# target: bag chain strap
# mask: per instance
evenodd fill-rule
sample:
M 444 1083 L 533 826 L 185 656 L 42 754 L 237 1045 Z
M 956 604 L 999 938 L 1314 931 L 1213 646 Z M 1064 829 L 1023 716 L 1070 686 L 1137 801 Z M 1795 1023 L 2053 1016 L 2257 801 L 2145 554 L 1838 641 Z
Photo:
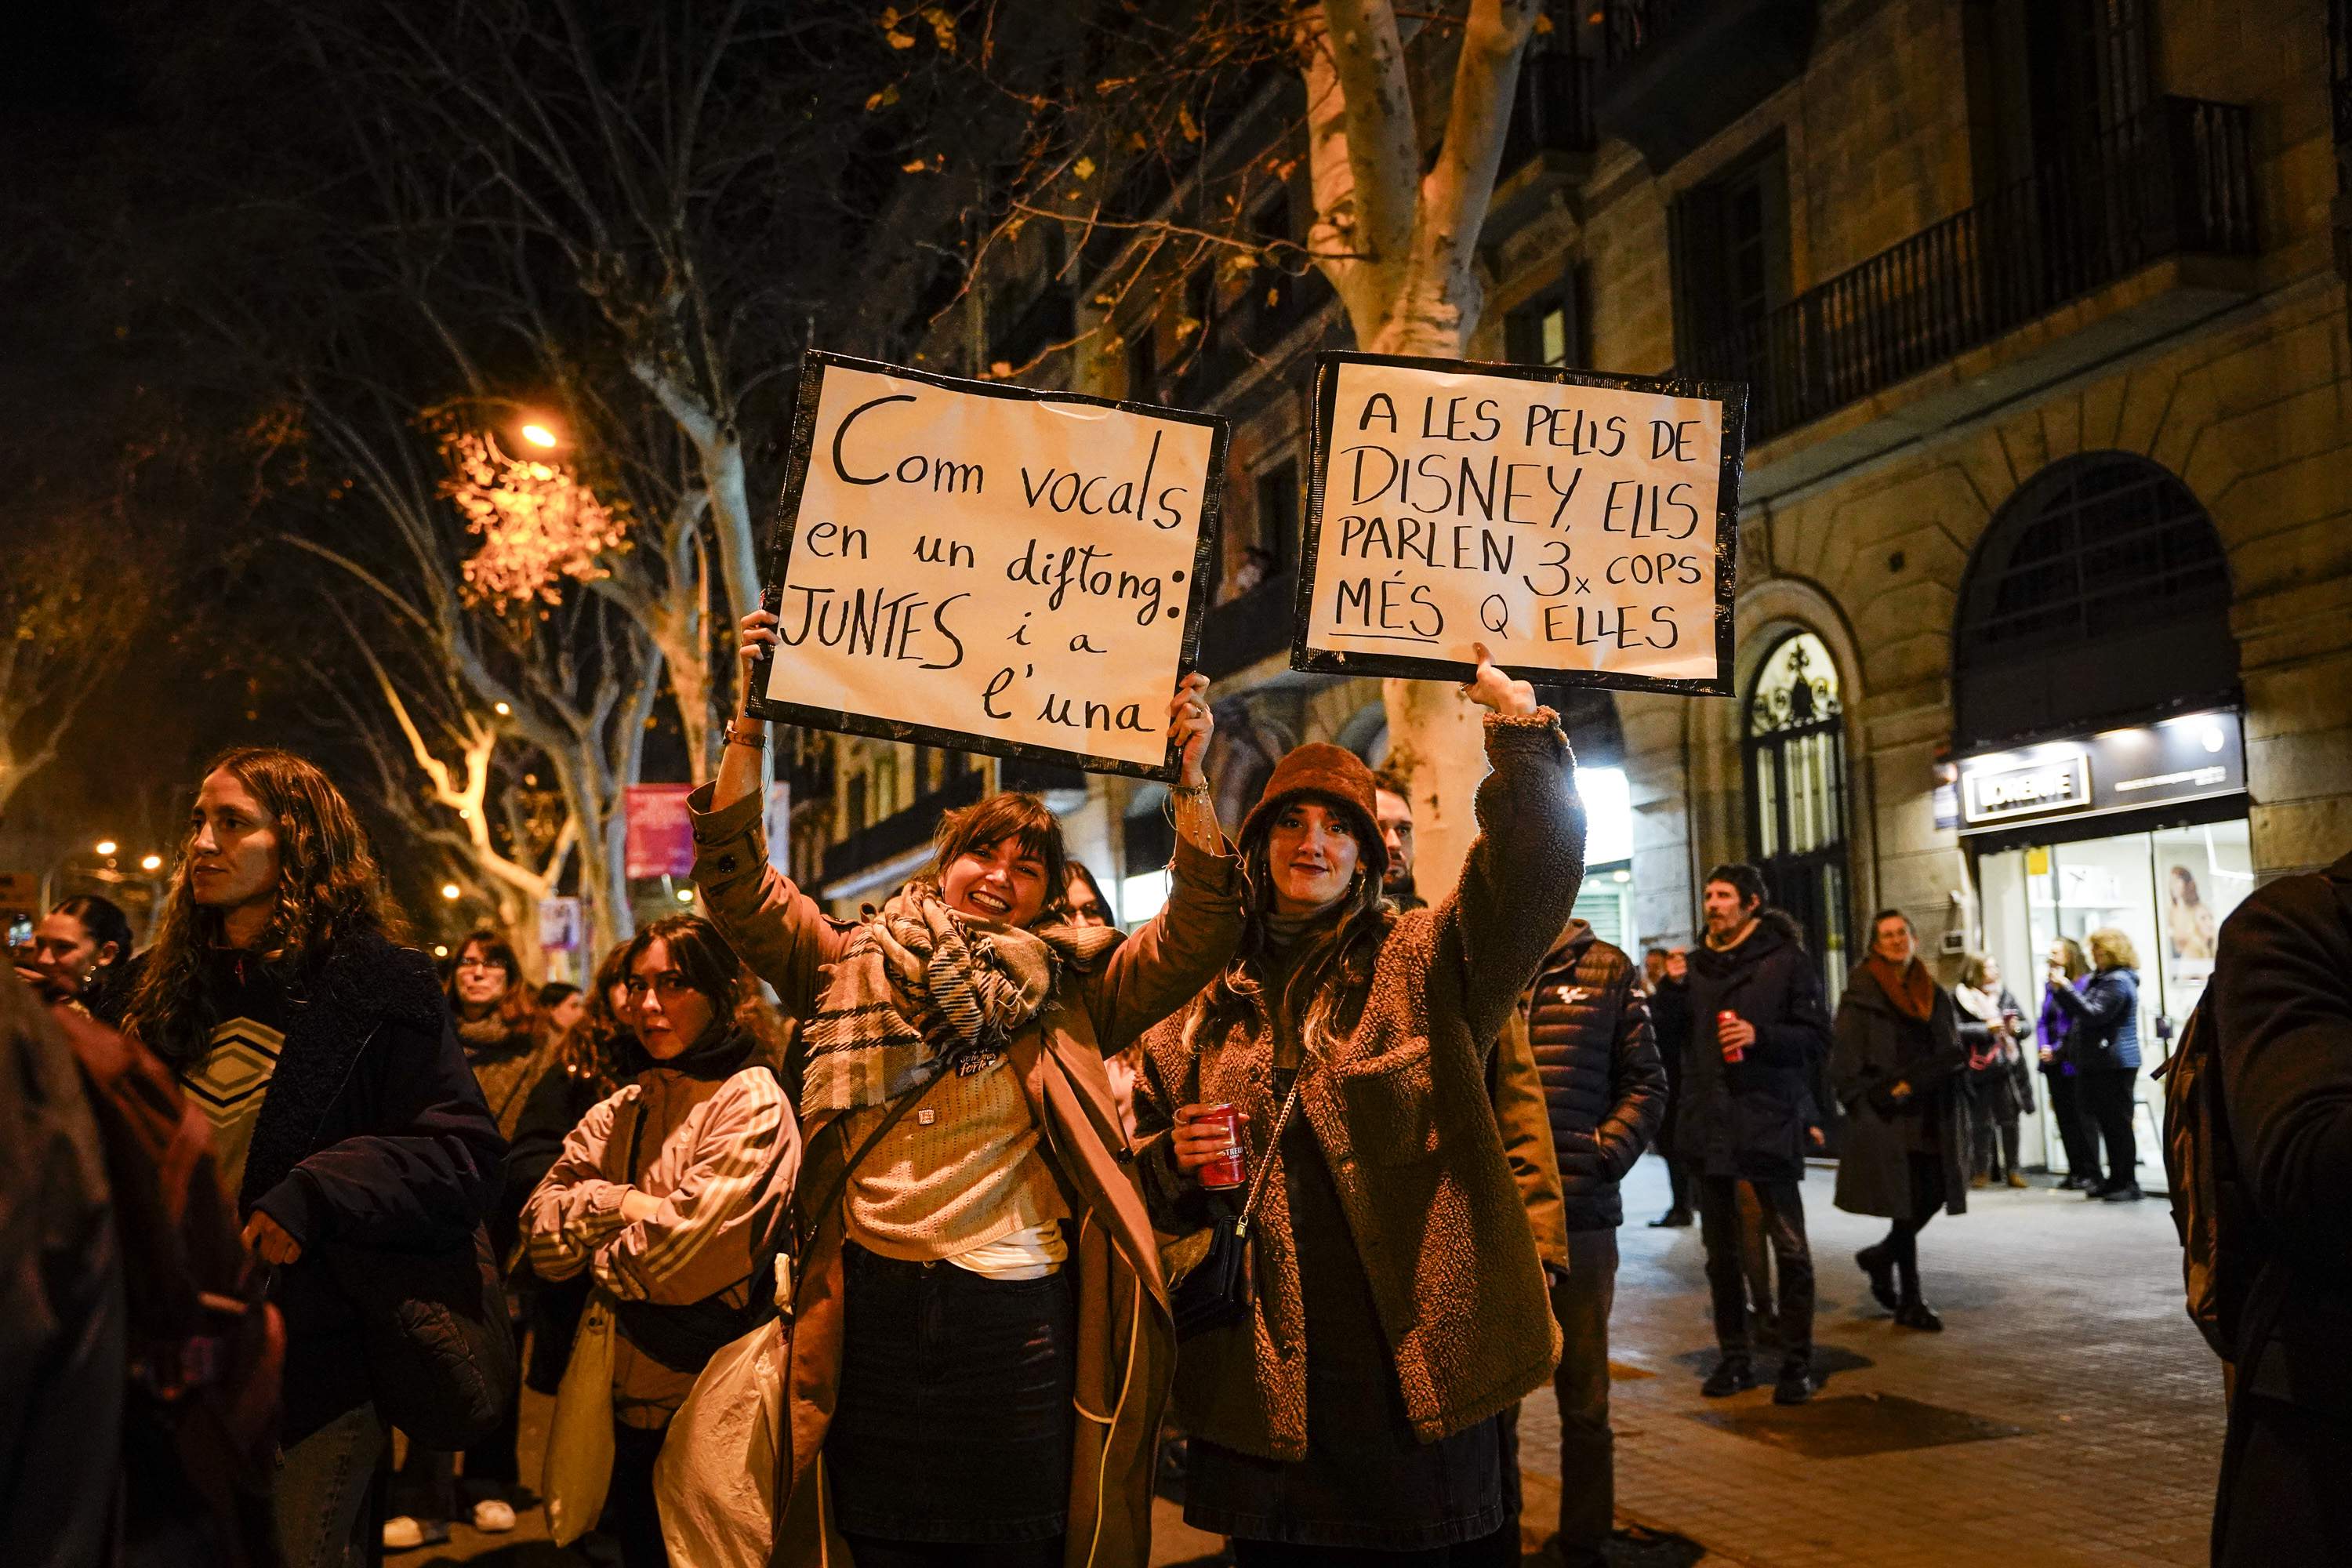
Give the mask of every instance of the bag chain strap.
M 1266 1156 L 1251 1185 L 1234 1232 L 1237 1238 L 1244 1237 L 1265 1183 L 1278 1157 L 1280 1139 L 1292 1110 L 1298 1100 L 1304 1074 L 1303 1069 L 1296 1076 L 1270 1131 Z

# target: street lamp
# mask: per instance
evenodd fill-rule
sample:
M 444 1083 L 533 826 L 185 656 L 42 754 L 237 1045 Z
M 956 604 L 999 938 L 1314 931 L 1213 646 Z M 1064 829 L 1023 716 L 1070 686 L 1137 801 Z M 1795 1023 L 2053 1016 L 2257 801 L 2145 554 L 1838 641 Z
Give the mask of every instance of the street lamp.
M 553 431 L 544 425 L 534 422 L 521 426 L 520 433 L 527 443 L 542 449 L 551 449 L 559 444 L 559 438 Z
M 98 841 L 93 847 L 96 853 L 100 856 L 111 856 L 117 853 L 118 847 L 116 841 L 110 838 Z
M 676 897 L 678 902 L 685 904 L 694 902 L 695 893 L 692 889 L 681 889 L 677 890 Z
M 152 873 L 160 870 L 163 865 L 163 858 L 159 854 L 150 853 L 142 858 L 139 863 L 142 870 Z
M 446 900 L 454 901 L 461 898 L 461 890 L 458 885 L 454 882 L 446 882 L 440 889 L 441 895 Z

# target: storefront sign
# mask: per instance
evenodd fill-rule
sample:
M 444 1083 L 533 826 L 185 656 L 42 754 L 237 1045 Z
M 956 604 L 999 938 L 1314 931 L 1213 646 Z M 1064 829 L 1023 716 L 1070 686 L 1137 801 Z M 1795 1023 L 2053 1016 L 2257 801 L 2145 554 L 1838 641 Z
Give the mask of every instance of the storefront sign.
M 805 356 L 764 604 L 778 616 L 780 648 L 754 670 L 757 711 L 769 718 L 897 740 L 1060 763 L 1173 782 L 1177 769 L 1167 738 L 1170 694 L 1194 658 L 1225 462 L 1226 426 L 1215 416 L 949 377 L 814 351 Z
M 1747 389 L 1738 384 L 1587 374 L 1550 368 L 1325 351 L 1318 355 L 1309 514 L 1291 659 L 1294 669 L 1454 680 L 1469 677 L 1481 642 L 1511 674 L 1551 684 L 1717 695 L 1729 694 L 1738 479 L 1741 469 Z
M 1963 832 L 1987 831 L 2039 821 L 2137 810 L 2241 793 L 2246 788 L 2242 721 L 2234 710 L 2218 710 L 1964 759 L 1959 763 Z

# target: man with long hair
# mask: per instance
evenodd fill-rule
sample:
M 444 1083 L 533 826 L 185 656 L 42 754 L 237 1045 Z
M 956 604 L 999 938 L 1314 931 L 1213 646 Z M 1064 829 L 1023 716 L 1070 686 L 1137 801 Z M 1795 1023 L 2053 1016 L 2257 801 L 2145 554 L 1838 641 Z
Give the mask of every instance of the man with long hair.
M 211 1124 L 221 1179 L 236 1201 L 247 1243 L 276 1271 L 270 1289 L 285 1318 L 287 1340 L 277 1511 L 280 1547 L 290 1568 L 366 1561 L 376 1525 L 367 1494 L 389 1434 L 375 1407 L 359 1309 L 340 1289 L 324 1256 L 335 1247 L 422 1251 L 463 1245 L 496 1194 L 502 1144 L 456 1037 L 429 959 L 409 947 L 361 826 L 340 791 L 313 763 L 281 749 L 246 747 L 227 752 L 204 775 L 152 950 L 126 1013 L 124 1029 L 174 1065 Z

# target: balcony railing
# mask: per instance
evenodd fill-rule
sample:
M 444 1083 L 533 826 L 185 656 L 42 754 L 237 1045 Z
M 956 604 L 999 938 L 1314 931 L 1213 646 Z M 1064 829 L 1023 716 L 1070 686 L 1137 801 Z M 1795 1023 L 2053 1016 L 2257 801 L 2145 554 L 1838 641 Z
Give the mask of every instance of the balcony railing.
M 2166 97 L 2071 156 L 2061 158 L 1990 199 L 1906 239 L 1754 322 L 1684 357 L 1676 374 L 1749 384 L 1749 440 L 1764 440 L 1946 362 L 2169 255 L 2247 256 L 2255 250 L 2249 111 L 2242 106 Z
M 1213 679 L 1222 679 L 1290 646 L 1297 579 L 1296 570 L 1286 568 L 1227 602 L 1213 605 L 1204 617 L 1199 652 L 1199 668 Z
M 1593 90 L 1593 112 L 1600 133 L 1623 139 L 1639 150 L 1654 172 L 1662 172 L 1732 124 L 1803 71 L 1817 28 L 1819 0 L 1603 0 L 1596 6 L 1599 62 Z
M 831 884 L 920 847 L 929 839 L 942 812 L 975 803 L 981 796 L 984 775 L 976 770 L 950 776 L 940 787 L 916 799 L 910 805 L 861 829 L 824 849 L 822 865 L 825 881 Z
M 1543 152 L 1590 153 L 1597 143 L 1591 100 L 1591 62 L 1577 49 L 1573 20 L 1562 20 L 1540 47 L 1531 46 L 1524 57 L 1500 167 L 1506 175 Z

